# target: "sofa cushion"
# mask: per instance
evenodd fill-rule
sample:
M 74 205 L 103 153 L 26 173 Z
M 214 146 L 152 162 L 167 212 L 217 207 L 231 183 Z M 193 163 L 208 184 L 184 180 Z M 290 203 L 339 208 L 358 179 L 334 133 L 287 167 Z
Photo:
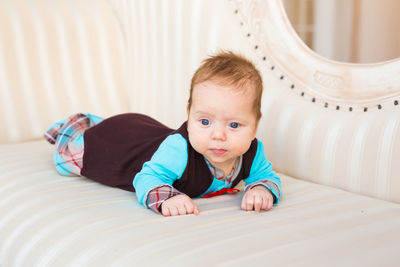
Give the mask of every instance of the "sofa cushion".
M 195 266 L 203 266 L 221 264 L 243 266 L 250 262 L 254 265 L 305 266 L 395 266 L 398 262 L 398 252 L 400 248 L 400 206 L 393 203 L 367 197 L 281 175 L 283 186 L 283 198 L 278 206 L 267 212 L 255 213 L 240 210 L 241 193 L 237 195 L 226 195 L 205 199 L 194 199 L 200 210 L 200 216 L 191 215 L 172 217 L 163 217 L 141 207 L 133 193 L 101 185 L 81 177 L 64 177 L 57 174 L 52 162 L 52 146 L 42 141 L 0 146 L 0 215 L 0 266 L 110 266 L 112 262 L 117 266 L 136 266 L 161 264 Z

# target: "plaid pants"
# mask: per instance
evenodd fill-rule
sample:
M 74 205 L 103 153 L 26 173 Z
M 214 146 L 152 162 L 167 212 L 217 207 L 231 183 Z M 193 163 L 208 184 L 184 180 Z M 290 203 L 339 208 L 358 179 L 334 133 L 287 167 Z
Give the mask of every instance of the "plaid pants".
M 68 176 L 80 176 L 83 165 L 84 143 L 84 131 L 89 128 L 101 122 L 104 119 L 88 113 L 79 113 L 69 117 L 69 118 L 63 120 L 55 123 L 48 128 L 44 135 L 45 139 L 50 143 L 55 144 L 54 161 L 56 169 L 61 175 Z
M 51 144 L 55 144 L 54 163 L 57 171 L 64 176 L 81 176 L 81 170 L 83 166 L 84 142 L 84 132 L 89 128 L 101 122 L 104 119 L 88 113 L 79 113 L 69 117 L 50 126 L 44 135 L 45 139 Z M 146 202 L 147 207 L 151 209 L 157 213 L 161 213 L 161 204 L 167 199 L 181 193 L 170 185 L 164 185 L 152 189 L 148 194 Z

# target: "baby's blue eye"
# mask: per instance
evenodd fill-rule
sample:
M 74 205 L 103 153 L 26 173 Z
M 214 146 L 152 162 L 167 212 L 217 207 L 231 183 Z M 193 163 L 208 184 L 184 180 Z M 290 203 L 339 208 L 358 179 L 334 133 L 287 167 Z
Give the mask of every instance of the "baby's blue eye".
M 235 129 L 239 127 L 239 124 L 235 122 L 231 122 L 233 123 L 230 123 L 230 127 L 232 128 L 236 128 Z
M 201 121 L 202 125 L 207 126 L 210 124 L 209 120 L 205 119 L 201 119 Z

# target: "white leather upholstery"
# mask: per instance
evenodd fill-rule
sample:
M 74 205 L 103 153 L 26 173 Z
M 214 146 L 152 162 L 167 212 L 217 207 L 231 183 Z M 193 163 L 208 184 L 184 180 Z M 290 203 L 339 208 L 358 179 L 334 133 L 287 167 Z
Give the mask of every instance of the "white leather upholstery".
M 260 126 L 259 135 L 266 144 L 267 155 L 278 171 L 298 178 L 345 189 L 350 191 L 400 203 L 400 164 L 400 121 L 400 59 L 374 64 L 349 64 L 337 62 L 323 58 L 313 52 L 298 38 L 285 15 L 283 4 L 278 0 L 272 1 L 235 1 L 239 19 L 243 22 L 243 26 L 250 35 L 250 41 L 261 62 L 260 65 L 264 73 L 265 92 L 263 104 L 264 117 Z
M 400 165 L 394 163 L 400 158 L 400 105 L 394 105 L 395 101 L 400 101 L 399 92 L 400 78 L 397 74 L 400 64 L 398 60 L 383 63 L 363 65 L 346 64 L 324 59 L 309 50 L 295 34 L 286 18 L 281 1 L 187 1 L 177 0 L 168 2 L 115 0 L 105 1 L 51 1 L 6 1 L 1 2 L 0 85 L 1 101 L 0 142 L 15 142 L 39 138 L 49 124 L 72 113 L 82 111 L 107 116 L 128 111 L 145 113 L 172 127 L 178 127 L 186 117 L 186 104 L 191 76 L 203 58 L 221 48 L 234 50 L 251 58 L 263 74 L 265 89 L 263 104 L 263 116 L 258 136 L 265 142 L 268 156 L 278 171 L 303 179 L 333 186 L 383 199 L 400 202 Z
M 394 105 L 399 99 L 399 60 L 367 65 L 344 64 L 322 58 L 308 49 L 295 34 L 286 18 L 281 1 L 177 0 L 0 0 L 0 266 L 122 266 L 163 264 L 186 265 L 219 265 L 339 266 L 394 266 L 398 265 L 400 197 L 400 104 Z M 264 142 L 267 156 L 282 177 L 283 197 L 278 207 L 263 213 L 244 212 L 239 209 L 240 195 L 195 200 L 200 209 L 200 215 L 164 218 L 142 208 L 132 193 L 105 187 L 85 179 L 58 176 L 52 164 L 52 147 L 42 139 L 42 133 L 50 124 L 75 112 L 90 112 L 103 116 L 126 112 L 143 112 L 174 128 L 185 120 L 190 78 L 202 59 L 219 49 L 227 49 L 242 53 L 256 64 L 264 78 L 263 116 L 257 136 Z
M 200 64 L 201 60 L 221 49 L 226 49 L 244 53 L 250 48 L 247 40 L 241 36 L 239 24 L 233 12 L 232 5 L 226 0 L 199 0 L 187 1 L 181 0 L 165 1 L 149 0 L 151 1 L 110 0 L 120 21 L 127 47 L 129 96 L 132 110 L 150 115 L 173 127 L 179 127 L 186 118 L 186 106 L 189 95 L 191 77 Z
M 59 176 L 51 165 L 51 146 L 42 141 L 0 146 L 0 153 L 5 159 L 0 162 L 0 265 L 9 267 L 20 266 L 94 266 L 248 266 L 358 266 L 397 266 L 400 247 L 400 205 L 354 194 L 330 187 L 315 184 L 291 178 L 281 174 L 284 192 L 279 206 L 270 211 L 257 214 L 240 210 L 241 192 L 237 195 L 227 195 L 206 199 L 194 199 L 200 210 L 199 216 L 191 215 L 165 218 L 143 208 L 132 193 L 104 186 L 84 178 Z M 21 161 L 26 166 L 21 169 Z
M 126 97 L 125 49 L 122 32 L 118 19 L 113 12 L 107 1 L 79 0 L 68 1 L 62 0 L 48 1 L 44 0 L 26 1 L 16 1 L 0 0 L 0 143 L 17 142 L 40 138 L 47 127 L 55 121 L 76 112 L 92 112 L 103 116 L 128 111 L 129 103 Z

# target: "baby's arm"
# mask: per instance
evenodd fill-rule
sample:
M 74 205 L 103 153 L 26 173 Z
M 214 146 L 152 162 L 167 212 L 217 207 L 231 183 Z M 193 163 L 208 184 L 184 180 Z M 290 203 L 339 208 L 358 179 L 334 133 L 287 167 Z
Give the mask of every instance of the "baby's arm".
M 150 160 L 144 163 L 141 171 L 135 177 L 133 183 L 139 201 L 142 205 L 166 216 L 186 214 L 194 213 L 198 215 L 198 208 L 190 198 L 173 187 L 174 182 L 180 178 L 186 167 L 187 163 L 187 142 L 180 134 L 174 134 L 166 138 L 161 144 Z
M 262 142 L 258 140 L 257 147 L 257 151 L 251 167 L 249 178 L 244 179 L 246 184 L 245 193 L 243 197 L 241 207 L 245 210 L 254 210 L 258 211 L 263 210 L 270 210 L 274 204 L 277 205 L 281 196 L 281 183 L 280 179 L 272 169 L 271 163 L 266 158 Z

